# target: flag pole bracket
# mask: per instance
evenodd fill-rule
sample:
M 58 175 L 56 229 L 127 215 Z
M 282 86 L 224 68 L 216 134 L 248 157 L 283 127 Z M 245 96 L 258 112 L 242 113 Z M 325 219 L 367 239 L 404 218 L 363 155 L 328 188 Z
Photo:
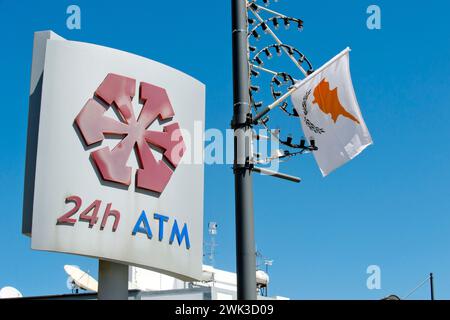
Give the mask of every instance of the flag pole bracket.
M 234 119 L 231 120 L 230 125 L 231 129 L 236 130 L 236 129 L 249 128 L 249 127 L 252 128 L 254 124 L 253 117 L 252 113 L 247 113 L 246 118 L 244 122 L 239 122 Z
M 301 182 L 301 178 L 294 176 L 282 173 L 275 171 L 262 168 L 258 167 L 256 167 L 252 165 L 251 168 L 252 171 L 260 174 L 288 181 L 296 183 L 300 183 Z
M 256 166 L 248 161 L 246 161 L 246 163 L 242 165 L 236 164 L 233 167 L 233 172 L 236 173 L 243 170 L 246 171 L 250 171 L 258 173 L 262 175 L 276 178 L 296 183 L 300 183 L 301 182 L 301 178 L 283 173 L 259 167 Z

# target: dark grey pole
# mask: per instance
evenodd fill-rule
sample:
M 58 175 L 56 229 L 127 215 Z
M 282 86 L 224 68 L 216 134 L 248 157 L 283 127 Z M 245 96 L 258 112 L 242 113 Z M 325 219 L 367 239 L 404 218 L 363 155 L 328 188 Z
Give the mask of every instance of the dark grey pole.
M 434 282 L 433 273 L 430 273 L 430 284 L 431 296 L 431 300 L 435 300 L 434 295 Z
M 252 141 L 251 126 L 247 119 L 249 110 L 249 75 L 247 33 L 247 0 L 232 0 L 232 36 L 233 68 L 233 81 L 234 101 L 232 126 L 234 130 L 234 164 L 235 186 L 236 242 L 237 284 L 237 299 L 242 300 L 256 300 L 256 262 L 254 232 L 253 187 L 251 169 L 248 164 L 250 157 L 250 145 Z

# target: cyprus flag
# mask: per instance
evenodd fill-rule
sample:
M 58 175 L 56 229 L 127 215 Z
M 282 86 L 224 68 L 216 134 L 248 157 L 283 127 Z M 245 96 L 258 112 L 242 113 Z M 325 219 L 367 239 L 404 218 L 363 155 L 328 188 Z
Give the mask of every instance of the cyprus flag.
M 326 176 L 333 171 L 358 155 L 367 147 L 372 144 L 372 139 L 361 113 L 352 84 L 349 65 L 349 55 L 350 49 L 346 49 L 341 53 L 304 80 L 296 84 L 297 89 L 292 96 L 293 105 L 300 116 L 305 137 L 315 141 L 318 150 L 313 153 L 323 175 Z

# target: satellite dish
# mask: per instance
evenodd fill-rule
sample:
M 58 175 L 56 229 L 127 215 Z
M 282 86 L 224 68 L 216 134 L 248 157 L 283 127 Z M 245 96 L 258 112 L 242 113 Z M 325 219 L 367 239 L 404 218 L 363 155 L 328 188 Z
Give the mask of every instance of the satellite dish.
M 96 292 L 98 291 L 98 282 L 92 277 L 87 273 L 83 271 L 78 267 L 73 265 L 65 265 L 64 268 L 65 272 L 69 275 L 69 279 L 67 281 L 68 288 L 73 290 L 78 289 L 86 290 Z
M 257 270 L 256 273 L 256 278 L 257 286 L 260 287 L 266 287 L 269 283 L 269 275 L 265 272 L 261 270 Z
M 23 296 L 16 288 L 8 286 L 4 287 L 5 288 L 0 289 L 0 299 L 21 298 Z

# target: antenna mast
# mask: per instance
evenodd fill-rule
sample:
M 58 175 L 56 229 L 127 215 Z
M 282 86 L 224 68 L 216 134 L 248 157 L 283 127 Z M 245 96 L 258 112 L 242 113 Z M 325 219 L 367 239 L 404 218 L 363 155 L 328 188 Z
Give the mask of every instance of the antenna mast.
M 210 241 L 208 245 L 209 247 L 209 251 L 208 258 L 210 262 L 210 265 L 214 267 L 215 261 L 215 247 L 217 246 L 216 242 L 216 238 L 218 225 L 216 222 L 209 222 L 208 227 L 208 232 L 210 236 Z

